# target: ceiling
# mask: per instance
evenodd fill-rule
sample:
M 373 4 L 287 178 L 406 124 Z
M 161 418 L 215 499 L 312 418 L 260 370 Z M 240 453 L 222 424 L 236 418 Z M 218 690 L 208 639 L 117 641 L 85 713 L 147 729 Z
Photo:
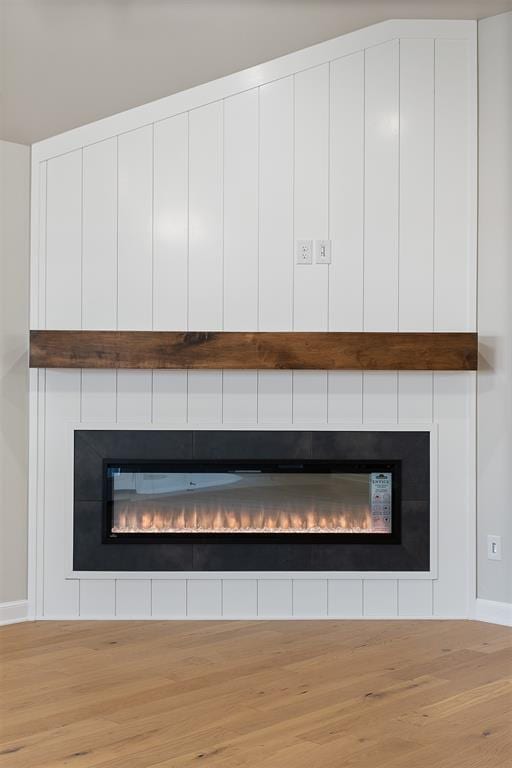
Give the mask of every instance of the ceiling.
M 0 0 L 0 138 L 21 143 L 30 143 L 98 119 L 371 24 L 391 18 L 481 18 L 512 9 L 512 0 Z

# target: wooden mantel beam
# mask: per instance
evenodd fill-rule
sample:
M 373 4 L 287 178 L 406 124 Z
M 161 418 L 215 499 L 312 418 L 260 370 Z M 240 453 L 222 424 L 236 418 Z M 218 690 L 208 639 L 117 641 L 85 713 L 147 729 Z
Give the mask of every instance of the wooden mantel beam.
M 168 369 L 255 369 L 354 370 L 477 370 L 477 333 L 341 332 L 178 332 L 156 331 L 69 331 L 35 330 L 30 332 L 30 368 Z

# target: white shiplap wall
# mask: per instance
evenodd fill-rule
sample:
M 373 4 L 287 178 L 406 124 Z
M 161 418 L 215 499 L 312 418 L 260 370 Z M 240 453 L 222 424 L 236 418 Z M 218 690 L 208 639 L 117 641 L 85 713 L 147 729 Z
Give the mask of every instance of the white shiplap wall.
M 475 25 L 467 22 L 391 22 L 367 29 L 43 142 L 33 149 L 32 327 L 101 329 L 280 330 L 475 330 Z M 31 373 L 31 603 L 35 615 L 47 617 L 186 617 L 465 616 L 471 588 L 475 420 L 474 375 L 377 372 L 134 371 L 48 370 Z M 436 490 L 439 513 L 437 578 L 298 575 L 239 574 L 75 575 L 71 580 L 72 462 L 71 425 L 179 428 L 324 427 L 377 425 L 437 425 L 439 459 Z M 295 266 L 295 239 L 333 240 L 332 265 Z

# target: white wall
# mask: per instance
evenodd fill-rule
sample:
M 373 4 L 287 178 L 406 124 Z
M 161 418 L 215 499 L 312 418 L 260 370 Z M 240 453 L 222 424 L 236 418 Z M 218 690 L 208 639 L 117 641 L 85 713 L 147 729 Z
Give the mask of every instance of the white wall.
M 476 26 L 470 22 L 387 22 L 35 145 L 33 169 L 32 327 L 49 328 L 332 330 L 475 330 Z M 472 596 L 475 436 L 475 377 L 472 373 L 159 371 L 48 370 L 31 373 L 31 506 L 37 565 L 31 581 L 36 613 L 47 617 L 128 616 L 415 616 L 465 616 Z M 439 535 L 432 534 L 437 557 L 433 574 L 346 575 L 342 574 L 228 574 L 72 574 L 72 427 L 241 428 L 423 426 L 438 435 L 438 455 L 434 456 L 433 505 L 439 512 Z M 333 265 L 294 266 L 294 240 L 302 238 L 332 238 Z
M 512 503 L 510 497 L 510 481 L 512 469 L 512 151 L 512 12 L 480 21 L 478 26 L 479 48 L 479 210 L 478 325 L 482 366 L 478 376 L 478 596 L 484 599 L 512 603 Z M 502 536 L 502 561 L 487 560 L 487 538 L 489 534 Z
M 0 603 L 19 601 L 27 598 L 27 494 L 28 454 L 27 447 L 28 425 L 28 305 L 30 148 L 26 146 L 0 141 Z

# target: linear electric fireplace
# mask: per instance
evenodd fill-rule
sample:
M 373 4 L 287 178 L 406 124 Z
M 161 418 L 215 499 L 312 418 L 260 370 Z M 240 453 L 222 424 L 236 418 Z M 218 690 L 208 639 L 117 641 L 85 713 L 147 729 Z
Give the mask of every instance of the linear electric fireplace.
M 172 571 L 253 570 L 425 571 L 429 569 L 430 506 L 429 435 L 427 431 L 348 431 L 80 430 L 75 432 L 74 469 L 74 570 Z
M 398 510 L 399 476 L 399 463 L 304 461 L 278 462 L 261 461 L 243 462 L 222 461 L 204 462 L 104 462 L 108 536 L 158 536 L 172 534 L 328 534 L 388 536 L 392 534 L 393 506 Z

